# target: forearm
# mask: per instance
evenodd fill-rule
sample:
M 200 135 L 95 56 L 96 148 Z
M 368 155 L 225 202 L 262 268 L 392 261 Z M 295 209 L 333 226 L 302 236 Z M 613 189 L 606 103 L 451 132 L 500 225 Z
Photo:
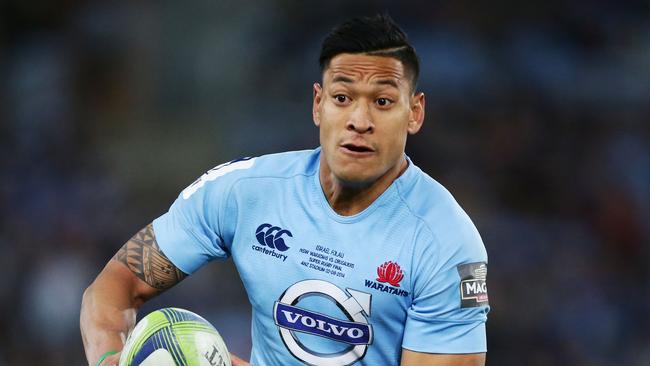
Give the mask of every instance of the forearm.
M 80 321 L 81 332 L 86 355 L 89 365 L 94 366 L 99 358 L 107 351 L 120 351 L 130 330 L 134 327 L 135 323 L 137 310 L 143 302 L 133 295 L 133 291 L 128 280 L 123 280 L 129 273 L 120 273 L 129 270 L 121 264 L 112 260 L 88 289 L 84 293 L 82 301 Z
M 87 358 L 90 365 L 94 366 L 101 355 L 109 351 L 120 351 L 130 330 L 135 326 L 136 313 L 143 303 L 181 281 L 186 275 L 172 264 L 160 250 L 156 241 L 153 226 L 149 224 L 130 239 L 108 263 L 83 295 L 80 320 L 81 332 Z

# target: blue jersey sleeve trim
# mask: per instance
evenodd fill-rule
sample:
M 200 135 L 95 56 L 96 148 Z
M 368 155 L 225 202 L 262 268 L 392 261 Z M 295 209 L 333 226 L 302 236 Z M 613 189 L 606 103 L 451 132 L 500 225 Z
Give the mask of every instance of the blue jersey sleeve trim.
M 223 250 L 217 251 L 213 245 L 207 244 L 191 231 L 185 228 L 170 225 L 169 220 L 169 214 L 167 213 L 153 221 L 154 232 L 156 236 L 156 240 L 161 250 L 174 265 L 187 274 L 192 274 L 204 264 L 215 258 L 227 258 L 229 254 Z M 196 247 L 189 243 L 199 243 L 203 251 L 197 255 L 202 259 L 197 261 Z M 185 245 L 180 245 L 176 243 L 188 243 Z
M 415 320 L 420 321 L 432 323 L 444 323 L 461 324 L 465 324 L 474 323 L 478 321 L 482 321 L 483 322 L 487 321 L 487 315 L 483 314 L 474 318 L 470 319 L 430 319 L 423 316 L 418 315 L 414 313 L 410 313 L 409 316 Z
M 486 329 L 484 321 L 479 321 L 467 323 L 447 322 L 423 322 L 410 318 L 407 322 L 407 329 L 415 329 L 416 332 L 406 331 L 402 343 L 402 347 L 411 351 L 420 352 L 444 354 L 456 354 L 479 353 L 487 352 Z

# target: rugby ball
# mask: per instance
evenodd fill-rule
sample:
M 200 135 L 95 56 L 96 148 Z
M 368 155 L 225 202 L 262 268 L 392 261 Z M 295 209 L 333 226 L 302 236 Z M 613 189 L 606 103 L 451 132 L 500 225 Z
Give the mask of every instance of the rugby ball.
M 222 338 L 218 332 L 207 320 L 192 312 L 177 308 L 163 308 L 149 314 L 139 321 L 128 337 L 121 354 L 119 366 L 232 366 L 227 348 Z

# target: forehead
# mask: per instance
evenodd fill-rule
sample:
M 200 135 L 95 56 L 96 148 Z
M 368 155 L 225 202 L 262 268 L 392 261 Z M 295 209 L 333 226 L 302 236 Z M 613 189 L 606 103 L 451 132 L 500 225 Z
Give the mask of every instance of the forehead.
M 404 67 L 401 61 L 392 57 L 380 56 L 361 54 L 347 54 L 343 53 L 332 58 L 324 74 L 324 81 L 340 80 L 341 78 L 350 79 L 354 82 L 365 82 L 370 83 L 388 80 L 393 80 L 400 86 L 406 86 L 407 80 L 405 76 L 405 72 Z

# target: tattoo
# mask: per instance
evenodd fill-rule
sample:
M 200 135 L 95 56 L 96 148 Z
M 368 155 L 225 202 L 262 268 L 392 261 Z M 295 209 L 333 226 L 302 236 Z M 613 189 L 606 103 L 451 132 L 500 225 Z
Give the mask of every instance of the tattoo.
M 152 224 L 149 224 L 132 237 L 115 255 L 114 259 L 123 263 L 139 278 L 151 286 L 159 290 L 165 290 L 173 286 L 188 276 L 176 267 L 164 254 L 160 249 L 156 241 Z

